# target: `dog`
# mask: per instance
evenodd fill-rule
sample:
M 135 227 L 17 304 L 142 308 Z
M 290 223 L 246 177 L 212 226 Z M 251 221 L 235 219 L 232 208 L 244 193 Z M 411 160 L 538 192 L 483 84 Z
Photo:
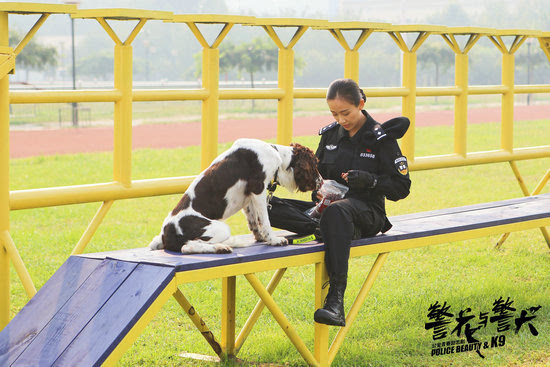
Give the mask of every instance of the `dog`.
M 185 254 L 198 253 L 231 253 L 233 247 L 243 247 L 251 244 L 240 244 L 231 239 L 229 226 L 221 221 L 226 219 L 242 209 L 247 219 L 249 228 L 258 242 L 265 242 L 269 245 L 280 246 L 288 244 L 287 238 L 275 236 L 269 222 L 267 206 L 267 187 L 273 181 L 292 192 L 299 191 L 304 192 L 314 190 L 320 186 L 322 179 L 317 169 L 317 156 L 308 148 L 296 143 L 287 146 L 271 144 L 255 139 L 237 139 L 231 148 L 217 157 L 190 185 L 177 205 L 164 220 L 160 234 L 154 237 L 148 247 L 152 250 L 164 249 Z

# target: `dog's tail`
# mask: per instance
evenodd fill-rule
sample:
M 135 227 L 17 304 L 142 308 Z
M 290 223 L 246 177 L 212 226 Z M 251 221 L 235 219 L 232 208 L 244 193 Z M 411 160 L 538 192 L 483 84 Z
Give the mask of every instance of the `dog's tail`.
M 228 239 L 222 243 L 229 246 L 233 248 L 236 248 L 249 247 L 257 243 L 253 236 L 247 235 L 238 235 L 236 236 L 232 236 Z

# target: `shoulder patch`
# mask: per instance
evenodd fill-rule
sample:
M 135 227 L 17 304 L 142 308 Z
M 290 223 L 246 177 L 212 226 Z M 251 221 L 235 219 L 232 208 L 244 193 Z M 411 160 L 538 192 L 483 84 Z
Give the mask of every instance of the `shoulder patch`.
M 339 125 L 338 124 L 336 121 L 320 129 L 319 134 L 320 135 L 324 134 L 325 132 L 330 130 Z
M 395 158 L 394 164 L 397 170 L 401 175 L 406 176 L 408 173 L 408 166 L 406 157 L 402 156 L 401 156 L 396 159 Z

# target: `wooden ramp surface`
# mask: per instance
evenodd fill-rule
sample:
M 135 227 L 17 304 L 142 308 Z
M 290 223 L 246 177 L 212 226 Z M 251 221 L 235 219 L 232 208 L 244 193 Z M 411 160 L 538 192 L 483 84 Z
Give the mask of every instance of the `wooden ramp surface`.
M 275 247 L 257 244 L 247 248 L 238 248 L 231 254 L 218 255 L 214 254 L 183 255 L 162 250 L 154 251 L 144 248 L 71 256 L 0 334 L 0 366 L 48 366 L 52 365 L 75 366 L 89 366 L 101 364 L 109 355 L 174 277 L 175 273 L 200 269 L 212 268 L 212 278 L 216 278 L 215 267 L 252 262 L 298 255 L 310 254 L 323 251 L 323 243 L 311 242 L 306 244 Z M 540 219 L 544 219 L 544 226 L 550 224 L 550 193 L 536 196 L 400 216 L 391 218 L 394 227 L 384 235 L 353 241 L 352 246 L 357 247 L 378 244 L 389 244 L 405 240 L 472 231 L 477 229 L 531 221 L 540 226 Z M 247 270 L 244 265 L 239 271 Z
M 98 365 L 102 363 L 156 298 L 173 277 L 173 267 L 154 266 L 108 259 L 102 260 L 71 256 L 52 277 L 6 327 L 0 334 L 0 366 L 89 366 Z

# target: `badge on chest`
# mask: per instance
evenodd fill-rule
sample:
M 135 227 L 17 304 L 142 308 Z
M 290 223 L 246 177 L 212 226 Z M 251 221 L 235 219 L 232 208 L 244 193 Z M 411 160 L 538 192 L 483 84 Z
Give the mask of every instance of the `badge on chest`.
M 376 157 L 375 153 L 373 153 L 371 149 L 367 148 L 365 150 L 360 153 L 360 157 L 362 158 L 375 159 Z

